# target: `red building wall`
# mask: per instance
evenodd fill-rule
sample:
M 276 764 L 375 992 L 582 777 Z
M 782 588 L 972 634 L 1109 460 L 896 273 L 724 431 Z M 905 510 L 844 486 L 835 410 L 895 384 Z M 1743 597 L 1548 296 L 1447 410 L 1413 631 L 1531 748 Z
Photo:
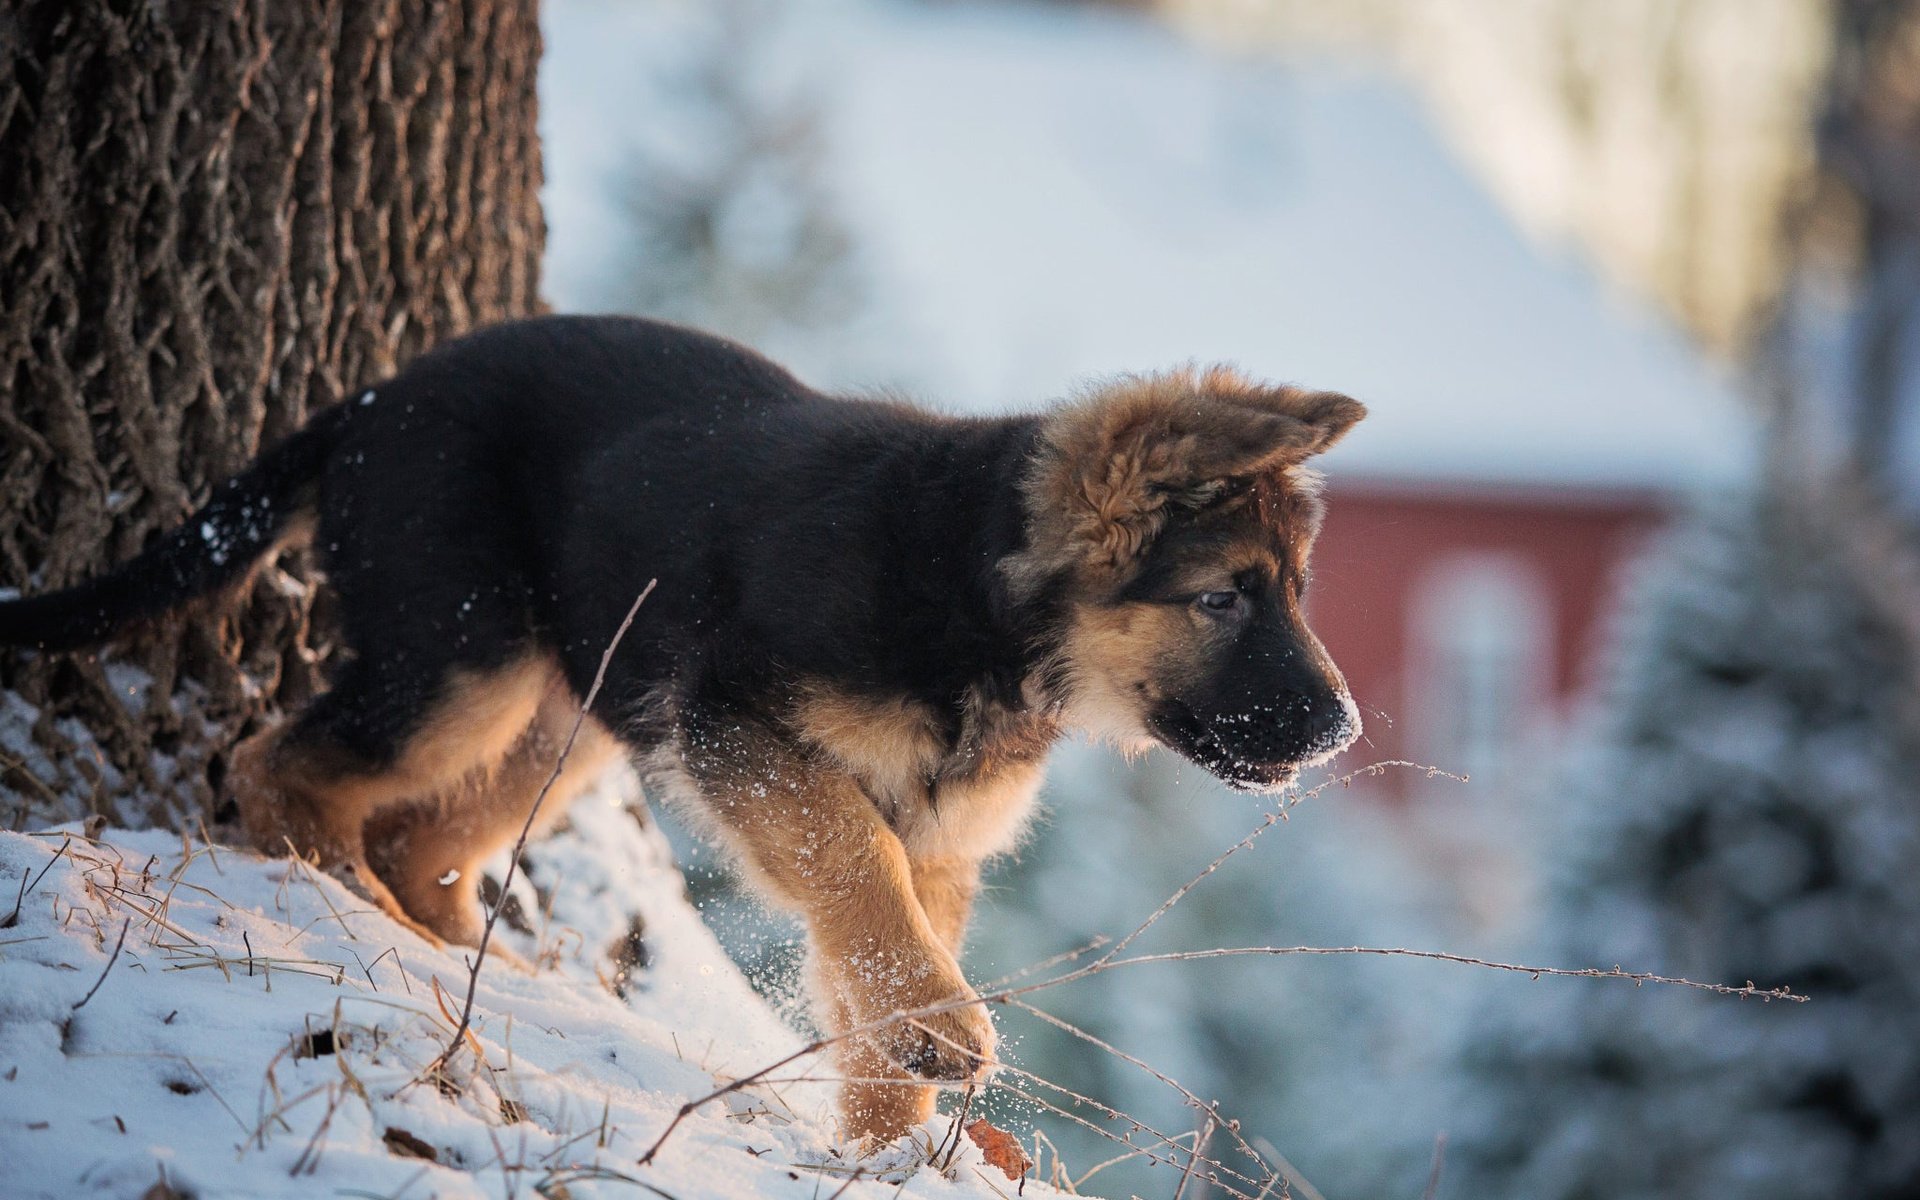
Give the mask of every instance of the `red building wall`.
M 1340 481 L 1328 489 L 1328 518 L 1315 552 L 1308 606 L 1312 625 L 1345 675 L 1362 710 L 1367 736 L 1343 761 L 1356 767 L 1378 760 L 1408 758 L 1460 771 L 1462 752 L 1446 738 L 1445 687 L 1436 688 L 1432 629 L 1445 630 L 1451 609 L 1432 607 L 1437 580 L 1458 577 L 1460 564 L 1478 564 L 1528 581 L 1520 590 L 1539 599 L 1527 607 L 1539 613 L 1534 693 L 1549 712 L 1520 714 L 1558 724 L 1594 673 L 1593 655 L 1602 645 L 1624 567 L 1669 513 L 1660 497 L 1644 492 L 1426 486 Z M 1382 778 L 1379 791 L 1404 796 L 1419 776 L 1399 772 Z M 1496 636 L 1502 615 L 1487 615 Z

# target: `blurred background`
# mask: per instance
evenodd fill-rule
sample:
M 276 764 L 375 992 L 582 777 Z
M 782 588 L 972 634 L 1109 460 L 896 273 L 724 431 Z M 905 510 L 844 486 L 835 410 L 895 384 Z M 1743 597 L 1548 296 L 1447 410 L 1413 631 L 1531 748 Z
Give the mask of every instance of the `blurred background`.
M 1097 377 L 1197 359 L 1361 396 L 1373 414 L 1327 461 L 1331 513 L 1316 559 L 1310 614 L 1364 709 L 1367 735 L 1333 770 L 1414 762 L 1316 793 L 1183 901 L 1137 948 L 1372 945 L 1796 987 L 1805 1005 L 1361 956 L 1253 956 L 1114 971 L 1034 998 L 1049 1010 L 1215 1101 L 1313 1197 L 1920 1196 L 1920 337 L 1920 4 L 1899 0 L 1169 0 L 1123 4 L 549 0 L 542 79 L 549 297 L 555 308 L 663 315 L 743 338 L 826 389 L 895 390 L 956 413 L 1032 408 Z M 1041 829 L 994 874 L 968 951 L 971 977 L 986 981 L 1134 925 L 1271 810 L 1165 755 L 1128 766 L 1097 747 L 1067 745 L 1055 756 Z M 1001 1015 L 1013 1063 L 1131 1116 L 1042 1092 L 1050 1106 L 989 1097 L 1006 1121 L 1050 1139 L 1070 1177 L 1094 1194 L 1173 1195 L 1178 1171 L 1122 1155 L 1131 1120 L 1190 1136 L 1200 1116 L 1161 1080 L 1033 1016 Z M 793 996 L 795 932 L 738 897 L 707 851 L 682 838 L 692 887 L 764 989 Z

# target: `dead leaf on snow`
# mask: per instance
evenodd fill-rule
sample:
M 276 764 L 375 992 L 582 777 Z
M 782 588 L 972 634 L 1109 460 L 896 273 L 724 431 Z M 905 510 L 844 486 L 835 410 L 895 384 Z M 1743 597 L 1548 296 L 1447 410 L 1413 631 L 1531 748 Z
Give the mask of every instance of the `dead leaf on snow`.
M 967 1135 L 980 1150 L 986 1162 L 1002 1171 L 1009 1180 L 1019 1180 L 1033 1167 L 1016 1136 L 994 1126 L 986 1118 L 980 1118 L 964 1126 Z

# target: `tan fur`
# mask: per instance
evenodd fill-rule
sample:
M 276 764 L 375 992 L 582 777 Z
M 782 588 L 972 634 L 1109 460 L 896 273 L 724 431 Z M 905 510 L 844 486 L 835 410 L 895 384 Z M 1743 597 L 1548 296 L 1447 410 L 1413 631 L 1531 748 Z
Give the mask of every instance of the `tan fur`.
M 903 843 L 915 858 L 949 858 L 980 863 L 1013 849 L 1027 829 L 1044 774 L 1044 759 L 1006 763 L 993 769 L 938 783 L 937 803 L 903 812 L 894 822 Z
M 1340 394 L 1259 383 L 1224 365 L 1121 377 L 1051 414 L 1043 432 L 1045 449 L 1024 484 L 1029 499 L 1031 548 L 1023 560 L 1009 565 L 1016 582 L 1039 579 L 1060 566 L 1080 564 L 1102 573 L 1115 572 L 1142 550 L 1164 523 L 1169 503 L 1204 497 L 1225 478 L 1292 466 L 1330 447 L 1365 413 L 1362 404 Z
M 553 774 L 579 709 L 570 690 L 558 685 L 550 688 L 528 729 L 497 765 L 477 772 L 428 798 L 387 809 L 373 817 L 365 827 L 366 854 L 372 869 L 390 888 L 408 914 L 450 943 L 473 945 L 479 940 L 483 915 L 474 889 L 482 862 L 517 839 L 542 788 L 548 788 L 534 833 L 549 827 L 563 815 L 574 797 L 618 756 L 622 747 L 597 721 L 586 720 L 558 778 Z
M 933 715 L 922 706 L 900 699 L 869 699 L 815 684 L 803 689 L 802 699 L 795 705 L 792 721 L 803 741 L 827 754 L 837 766 L 854 776 L 886 812 L 924 804 L 944 751 L 933 729 Z
M 831 760 L 749 730 L 719 733 L 681 749 L 679 757 L 699 793 L 699 802 L 768 893 L 802 915 L 808 927 L 819 1006 L 834 1033 L 874 1022 L 890 1014 L 973 997 L 952 950 L 915 891 L 914 868 L 906 848 L 855 778 Z M 923 1018 L 922 1028 L 900 1025 L 845 1043 L 841 1061 L 851 1079 L 880 1078 L 900 1083 L 847 1084 L 842 1107 L 855 1134 L 889 1139 L 904 1131 L 903 1121 L 932 1103 L 899 1064 L 917 1062 L 923 1079 L 970 1079 L 993 1057 L 992 1023 L 977 1004 Z M 951 908 L 942 911 L 952 929 Z
M 842 1079 L 837 1104 L 849 1139 L 870 1144 L 891 1141 L 935 1115 L 939 1090 L 903 1069 L 879 1038 L 861 1038 L 842 1041 L 833 1050 Z M 818 969 L 813 984 L 815 1008 L 829 1031 L 844 1031 L 858 1025 L 847 1005 Z
M 366 764 L 332 749 L 295 740 L 296 725 L 281 725 L 249 738 L 236 749 L 230 784 L 250 839 L 265 853 L 282 853 L 291 845 L 324 868 L 352 874 L 374 901 L 404 923 L 435 940 L 444 935 L 408 911 L 368 862 L 365 837 L 368 822 L 391 808 L 411 800 L 459 806 L 465 814 L 473 797 L 488 793 L 469 779 L 496 766 L 525 734 L 558 676 L 555 666 L 544 656 L 530 656 L 491 673 L 468 672 L 454 679 L 439 704 L 390 765 Z M 470 814 L 480 830 L 494 827 L 483 811 Z M 459 927 L 457 919 L 445 917 L 447 929 Z M 401 874 L 412 887 L 414 871 Z M 441 919 L 437 905 L 429 914 Z
M 976 864 L 1012 848 L 1027 823 L 1043 772 L 1044 754 L 1056 734 L 1052 722 L 1024 718 L 1009 720 L 985 713 L 985 704 L 973 704 L 957 750 L 945 746 L 937 733 L 933 714 L 922 706 L 899 700 L 874 701 L 813 683 L 794 707 L 792 722 L 804 743 L 818 750 L 857 781 L 913 856 L 970 860 Z
M 783 752 L 774 740 L 703 745 L 679 756 L 690 776 L 680 783 L 767 894 L 802 914 L 809 928 L 820 1011 L 830 1031 L 843 1032 L 889 1013 L 971 995 L 956 961 L 984 860 L 1011 847 L 1028 820 L 1053 725 L 989 712 L 984 704 L 971 704 L 957 747 L 944 744 L 930 711 L 902 700 L 873 700 L 816 682 L 803 686 L 789 718 L 799 745 Z M 900 1065 L 922 1055 L 927 1077 L 965 1080 L 991 1059 L 994 1032 L 977 1005 L 927 1020 L 928 1033 L 901 1028 L 844 1043 L 842 1110 L 853 1134 L 888 1139 L 932 1114 L 935 1090 Z
M 1165 677 L 1163 657 L 1176 654 L 1197 637 L 1189 613 L 1166 605 L 1128 604 L 1113 606 L 1082 605 L 1075 609 L 1062 649 L 1072 697 L 1066 715 L 1071 725 L 1131 753 L 1152 743 L 1140 716 L 1159 695 L 1159 680 Z
M 931 926 L 949 951 L 958 955 L 962 946 L 974 899 L 978 889 L 980 868 L 977 860 L 962 858 L 916 858 L 910 860 L 914 889 Z
M 851 1133 L 857 1137 L 890 1139 L 933 1116 L 938 1091 L 904 1070 L 876 1039 L 850 1041 L 840 1052 L 840 1065 L 848 1081 L 842 1087 L 840 1107 Z M 980 864 L 972 859 L 910 859 L 914 892 L 940 942 L 957 958 L 960 951 L 978 883 Z M 837 996 L 835 988 L 816 969 L 816 987 L 828 1017 L 828 1028 L 851 1028 L 847 1005 Z

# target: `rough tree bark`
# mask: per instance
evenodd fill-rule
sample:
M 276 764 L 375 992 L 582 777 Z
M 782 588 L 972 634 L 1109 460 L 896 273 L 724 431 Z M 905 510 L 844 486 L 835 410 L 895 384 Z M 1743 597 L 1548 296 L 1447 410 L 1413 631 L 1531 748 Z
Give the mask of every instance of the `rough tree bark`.
M 16 0 L 0 9 L 0 583 L 32 592 L 69 584 L 131 556 L 154 534 L 180 521 L 218 480 L 323 407 L 425 347 L 473 325 L 534 310 L 542 238 L 536 122 L 537 0 Z M 0 656 L 0 821 L 18 824 L 94 811 L 123 820 L 191 822 L 216 795 L 232 740 L 320 687 L 329 650 L 304 554 L 288 552 L 244 590 L 135 634 L 101 656 Z

